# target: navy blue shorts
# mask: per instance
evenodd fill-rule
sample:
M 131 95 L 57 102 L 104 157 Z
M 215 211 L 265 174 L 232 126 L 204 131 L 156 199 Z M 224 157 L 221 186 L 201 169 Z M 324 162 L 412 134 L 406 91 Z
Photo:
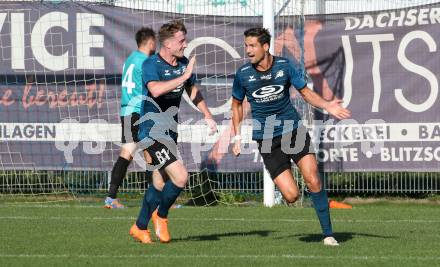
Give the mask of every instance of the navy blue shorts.
M 178 160 L 177 139 L 177 134 L 172 136 L 168 135 L 164 137 L 166 138 L 156 140 L 152 139 L 148 136 L 139 141 L 140 148 L 148 152 L 152 159 L 152 165 L 156 168 L 160 170 L 164 169 L 169 165 L 174 162 Z
M 293 130 L 290 137 L 286 134 L 282 136 L 277 136 L 272 139 L 262 140 L 256 140 L 258 144 L 258 148 L 266 168 L 270 174 L 272 179 L 274 179 L 284 171 L 292 167 L 292 160 L 296 163 L 303 157 L 309 154 L 315 154 L 313 144 L 306 128 L 302 127 L 302 128 Z

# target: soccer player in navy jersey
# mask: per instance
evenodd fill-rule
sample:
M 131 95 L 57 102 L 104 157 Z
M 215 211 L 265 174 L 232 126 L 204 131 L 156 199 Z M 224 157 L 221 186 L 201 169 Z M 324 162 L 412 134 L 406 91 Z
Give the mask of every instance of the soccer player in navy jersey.
M 143 27 L 136 32 L 135 38 L 137 43 L 138 49 L 131 53 L 124 63 L 122 72 L 121 103 L 120 116 L 122 127 L 122 145 L 119 157 L 115 163 L 111 173 L 111 180 L 108 195 L 105 200 L 105 208 L 113 209 L 118 208 L 125 208 L 116 197 L 118 190 L 127 171 L 129 165 L 137 148 L 138 136 L 138 127 L 136 124 L 140 116 L 143 86 L 142 79 L 142 64 L 149 56 L 155 53 L 156 47 L 156 38 L 155 33 L 151 28 Z M 151 161 L 148 154 L 144 152 L 145 157 L 147 161 Z
M 152 241 L 147 227 L 150 219 L 152 219 L 156 235 L 162 243 L 168 243 L 171 238 L 167 227 L 168 223 L 167 217 L 169 209 L 175 201 L 186 184 L 188 177 L 187 169 L 178 158 L 177 141 L 177 113 L 184 90 L 188 94 L 193 103 L 203 114 L 212 134 L 217 131 L 217 127 L 207 106 L 201 94 L 195 85 L 195 76 L 192 72 L 195 62 L 194 56 L 190 61 L 184 55 L 184 50 L 187 46 L 186 35 L 187 31 L 183 23 L 179 21 L 173 21 L 161 26 L 158 34 L 161 47 L 159 53 L 152 56 L 143 63 L 144 100 L 142 103 L 139 136 L 140 142 L 145 150 L 151 155 L 153 163 L 157 168 L 153 172 L 153 181 L 145 194 L 140 213 L 136 222 L 130 229 L 130 233 L 135 239 L 144 243 L 151 243 Z
M 316 158 L 311 140 L 306 128 L 302 125 L 300 116 L 290 101 L 289 87 L 293 86 L 301 94 L 305 101 L 314 106 L 325 110 L 336 118 L 341 119 L 349 118 L 351 114 L 349 110 L 341 106 L 342 101 L 338 99 L 327 101 L 307 87 L 307 83 L 305 78 L 288 59 L 274 56 L 269 53 L 271 35 L 265 28 L 253 28 L 245 31 L 245 49 L 250 62 L 239 68 L 234 78 L 232 93 L 233 99 L 232 103 L 233 125 L 235 132 L 233 151 L 235 156 L 239 156 L 241 152 L 241 145 L 240 124 L 243 119 L 242 101 L 246 97 L 251 106 L 253 122 L 253 131 L 252 138 L 257 141 L 259 150 L 265 165 L 273 180 L 287 202 L 292 203 L 296 201 L 299 195 L 299 191 L 291 170 L 291 159 L 295 162 L 302 174 L 306 183 L 323 232 L 325 245 L 335 246 L 339 245 L 334 237 L 330 218 L 327 194 L 319 177 Z

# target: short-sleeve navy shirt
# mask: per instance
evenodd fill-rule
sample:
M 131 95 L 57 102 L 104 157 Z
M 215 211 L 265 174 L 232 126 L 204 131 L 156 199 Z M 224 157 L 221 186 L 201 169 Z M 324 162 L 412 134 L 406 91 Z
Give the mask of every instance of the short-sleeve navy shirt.
M 149 117 L 150 116 L 143 116 L 149 113 L 157 113 L 166 112 L 171 107 L 179 108 L 183 92 L 185 88 L 193 86 L 195 82 L 195 76 L 194 74 L 184 83 L 180 85 L 173 90 L 157 97 L 153 97 L 148 90 L 148 83 L 152 81 L 166 81 L 174 79 L 181 76 L 185 71 L 189 61 L 186 57 L 178 58 L 176 66 L 171 65 L 162 58 L 159 54 L 155 54 L 144 61 L 142 68 L 143 72 L 143 81 L 144 87 L 143 94 L 151 100 L 142 102 L 141 111 L 141 121 L 139 132 L 139 139 L 143 139 L 146 137 L 151 137 L 154 139 L 154 133 L 151 132 L 154 126 L 159 129 L 164 128 L 169 129 L 168 133 L 173 139 L 177 139 L 177 114 L 175 114 L 172 121 L 165 121 L 162 119 L 157 120 L 150 119 L 142 121 L 142 118 Z M 165 116 L 161 116 L 161 118 L 168 118 Z
M 251 106 L 252 112 L 252 118 L 260 124 L 258 127 L 254 122 L 253 133 L 253 140 L 260 140 L 276 137 L 298 128 L 301 117 L 292 104 L 290 100 L 289 90 L 292 84 L 298 90 L 305 88 L 307 84 L 304 75 L 295 68 L 292 62 L 285 58 L 274 56 L 272 65 L 270 69 L 263 72 L 257 70 L 250 62 L 244 65 L 237 70 L 233 84 L 232 95 L 237 101 L 243 101 L 244 97 L 246 96 Z

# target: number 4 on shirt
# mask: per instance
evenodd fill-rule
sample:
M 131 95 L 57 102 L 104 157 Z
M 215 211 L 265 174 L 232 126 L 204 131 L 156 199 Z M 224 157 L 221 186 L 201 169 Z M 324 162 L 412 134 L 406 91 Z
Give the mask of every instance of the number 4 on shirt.
M 135 66 L 135 64 L 130 64 L 130 65 L 126 71 L 125 70 L 125 75 L 122 81 L 122 87 L 125 88 L 126 88 L 128 94 L 132 94 L 132 90 L 136 87 L 135 83 L 133 81 L 133 70 Z M 125 69 L 125 64 L 123 67 L 124 71 Z

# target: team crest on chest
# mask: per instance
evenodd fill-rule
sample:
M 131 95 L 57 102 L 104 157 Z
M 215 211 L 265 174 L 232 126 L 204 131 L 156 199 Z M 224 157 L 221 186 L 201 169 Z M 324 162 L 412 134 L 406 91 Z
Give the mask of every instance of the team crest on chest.
M 275 79 L 280 78 L 284 76 L 284 71 L 282 70 L 280 70 L 276 73 L 275 78 Z

